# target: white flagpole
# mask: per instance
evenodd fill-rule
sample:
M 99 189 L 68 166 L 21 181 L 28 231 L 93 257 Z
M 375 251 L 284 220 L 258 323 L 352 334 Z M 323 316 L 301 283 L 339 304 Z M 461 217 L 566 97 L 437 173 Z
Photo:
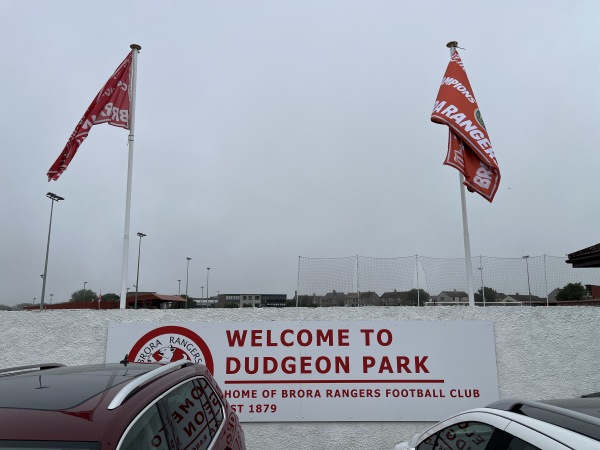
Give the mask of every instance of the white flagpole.
M 133 162 L 134 140 L 135 118 L 136 90 L 137 56 L 142 47 L 136 44 L 131 44 L 130 47 L 132 50 L 132 59 L 130 88 L 131 96 L 130 101 L 129 130 L 128 145 L 129 149 L 128 156 L 128 162 L 127 185 L 125 223 L 123 250 L 121 288 L 120 303 L 120 309 L 126 309 L 127 282 L 129 247 L 130 213 L 131 205 L 131 196 L 132 176 Z
M 469 306 L 475 306 L 474 299 L 474 292 L 472 276 L 472 264 L 468 226 L 464 180 L 465 182 L 463 174 L 459 172 L 459 177 L 461 197 L 464 243 L 467 285 L 467 292 L 469 300 Z M 447 44 L 447 46 L 450 50 L 451 57 L 453 55 L 458 45 L 457 41 L 452 41 Z

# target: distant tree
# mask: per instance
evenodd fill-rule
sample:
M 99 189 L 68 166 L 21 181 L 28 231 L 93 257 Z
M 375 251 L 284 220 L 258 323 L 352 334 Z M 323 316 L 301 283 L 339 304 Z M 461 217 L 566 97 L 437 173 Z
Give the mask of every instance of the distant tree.
M 496 302 L 497 298 L 497 291 L 489 287 L 484 286 L 485 301 L 486 303 L 491 302 Z M 474 298 L 476 302 L 483 302 L 482 290 L 481 288 L 474 294 Z
M 106 294 L 102 294 L 102 301 L 112 302 L 116 302 L 120 301 L 120 296 L 116 294 L 112 293 L 108 293 Z
M 188 296 L 184 295 L 186 294 L 181 294 L 180 297 L 184 299 L 187 299 L 186 307 L 189 309 L 195 308 L 199 308 L 199 305 L 194 301 L 192 297 Z
M 406 297 L 413 306 L 422 305 L 429 300 L 430 296 L 427 292 L 422 289 L 412 289 L 408 291 L 408 292 Z
M 0 310 L 7 311 L 12 311 L 13 309 L 12 307 L 5 305 L 0 305 Z
M 556 299 L 560 301 L 569 300 L 579 300 L 583 298 L 586 294 L 586 290 L 584 286 L 579 282 L 575 283 L 569 283 L 562 288 L 560 292 L 556 295 Z
M 98 297 L 97 293 L 89 289 L 82 289 L 72 293 L 70 300 L 69 299 L 70 302 L 89 301 L 89 302 L 96 301 Z

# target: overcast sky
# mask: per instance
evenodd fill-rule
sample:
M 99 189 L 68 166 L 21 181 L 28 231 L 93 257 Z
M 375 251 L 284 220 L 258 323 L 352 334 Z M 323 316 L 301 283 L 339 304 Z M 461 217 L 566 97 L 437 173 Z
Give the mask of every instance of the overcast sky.
M 1 147 L 4 158 L 0 267 L 0 304 L 10 305 L 40 299 L 50 212 L 49 191 L 66 198 L 54 207 L 45 300 L 64 301 L 84 285 L 95 291 L 120 293 L 127 171 L 127 131 L 107 125 L 96 125 L 59 181 L 48 182 L 46 173 L 94 97 L 136 42 L 143 47 L 138 58 L 136 119 L 128 287 L 135 283 L 139 231 L 146 234 L 141 247 L 140 290 L 176 295 L 180 278 L 183 294 L 186 277 L 186 257 L 190 257 L 188 294 L 199 297 L 210 266 L 209 293 L 295 293 L 299 257 L 393 257 L 413 255 L 446 258 L 464 257 L 458 172 L 444 165 L 448 128 L 429 122 L 433 104 L 449 59 L 448 41 L 456 41 L 493 145 L 503 178 L 493 204 L 473 193 L 466 197 L 472 255 L 519 257 L 524 254 L 561 256 L 600 242 L 599 188 L 596 173 L 600 163 L 599 27 L 600 3 L 596 0 L 532 1 L 264 0 L 242 1 L 57 1 L 0 0 Z

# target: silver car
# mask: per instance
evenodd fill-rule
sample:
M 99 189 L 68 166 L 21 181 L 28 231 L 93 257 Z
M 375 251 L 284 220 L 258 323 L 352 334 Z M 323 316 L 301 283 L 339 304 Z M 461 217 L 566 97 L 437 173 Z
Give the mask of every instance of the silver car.
M 573 449 L 580 450 L 595 449 L 600 450 L 600 397 L 535 402 L 514 400 L 501 400 L 485 407 L 466 411 L 438 423 L 421 433 L 416 434 L 409 440 L 396 444 L 395 450 L 466 450 L 470 449 L 487 450 L 560 450 Z

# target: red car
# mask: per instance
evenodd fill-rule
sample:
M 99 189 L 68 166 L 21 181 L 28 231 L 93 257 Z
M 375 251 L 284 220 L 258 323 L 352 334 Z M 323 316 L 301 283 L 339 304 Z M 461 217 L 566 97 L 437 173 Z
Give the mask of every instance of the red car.
M 0 449 L 27 449 L 134 450 L 158 449 L 215 450 L 245 450 L 245 438 L 237 416 L 233 411 L 206 367 L 186 361 L 179 361 L 164 365 L 128 363 L 126 358 L 119 364 L 109 364 L 74 366 L 64 366 L 57 364 L 26 366 L 0 370 Z

